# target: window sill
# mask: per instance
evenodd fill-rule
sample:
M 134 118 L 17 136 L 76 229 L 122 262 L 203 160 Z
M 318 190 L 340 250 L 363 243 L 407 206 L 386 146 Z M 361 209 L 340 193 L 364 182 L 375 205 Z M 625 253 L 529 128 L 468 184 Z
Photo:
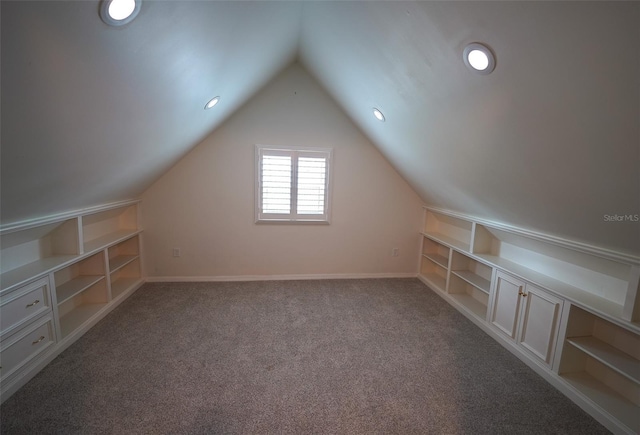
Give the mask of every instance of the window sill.
M 330 221 L 326 220 L 303 220 L 281 219 L 259 219 L 254 222 L 261 225 L 264 224 L 276 224 L 280 225 L 284 224 L 301 225 L 330 225 Z

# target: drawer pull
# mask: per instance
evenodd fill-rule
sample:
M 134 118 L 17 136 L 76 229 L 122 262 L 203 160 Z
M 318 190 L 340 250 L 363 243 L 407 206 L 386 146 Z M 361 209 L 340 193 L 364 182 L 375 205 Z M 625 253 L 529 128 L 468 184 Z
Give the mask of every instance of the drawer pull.
M 31 303 L 26 305 L 26 308 L 28 308 L 37 304 L 41 301 L 38 300 L 35 300 L 35 301 Z
M 40 342 L 45 339 L 45 336 L 39 336 L 41 337 L 37 340 L 32 342 L 32 345 L 34 345 Z
M 528 295 L 525 293 L 521 291 L 520 291 L 517 293 L 523 297 L 527 297 Z

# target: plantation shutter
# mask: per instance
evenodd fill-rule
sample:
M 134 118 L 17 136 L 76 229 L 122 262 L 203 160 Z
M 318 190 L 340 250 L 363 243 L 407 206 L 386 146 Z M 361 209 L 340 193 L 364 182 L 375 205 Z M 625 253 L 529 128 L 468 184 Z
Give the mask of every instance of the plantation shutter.
M 264 155 L 262 159 L 262 212 L 273 214 L 291 214 L 291 194 L 292 172 L 292 156 Z
M 291 148 L 269 148 L 257 145 L 256 221 L 323 222 L 327 223 L 329 218 L 329 168 L 331 153 L 331 149 Z
M 298 157 L 298 164 L 297 195 L 297 213 L 303 215 L 321 215 L 325 213 L 326 164 L 327 166 L 326 157 Z

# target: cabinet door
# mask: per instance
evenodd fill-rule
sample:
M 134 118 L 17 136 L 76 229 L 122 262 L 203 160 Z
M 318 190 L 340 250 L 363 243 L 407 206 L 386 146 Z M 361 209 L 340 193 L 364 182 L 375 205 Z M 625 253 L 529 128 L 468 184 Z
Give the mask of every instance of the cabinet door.
M 558 333 L 558 327 L 563 304 L 562 300 L 528 283 L 523 296 L 522 309 L 518 339 L 520 345 L 538 359 L 550 366 L 553 361 L 554 352 Z
M 490 323 L 497 329 L 511 338 L 515 340 L 518 326 L 518 319 L 523 291 L 525 286 L 524 282 L 501 271 L 497 271 L 493 291 L 490 315 Z

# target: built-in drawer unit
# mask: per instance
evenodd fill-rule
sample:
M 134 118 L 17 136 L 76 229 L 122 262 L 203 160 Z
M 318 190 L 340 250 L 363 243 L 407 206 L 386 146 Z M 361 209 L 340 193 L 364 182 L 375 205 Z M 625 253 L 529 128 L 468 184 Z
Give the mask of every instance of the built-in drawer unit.
M 0 348 L 1 367 L 0 372 L 1 380 L 3 381 L 12 374 L 50 347 L 56 343 L 54 323 L 52 315 L 50 314 L 37 320 L 27 327 L 1 341 Z
M 125 201 L 28 221 L 0 225 L 0 400 L 4 401 L 26 383 L 40 370 L 143 284 L 140 228 L 138 220 L 139 201 Z
M 2 296 L 0 304 L 0 328 L 2 332 L 2 337 L 9 335 L 20 327 L 36 317 L 46 312 L 51 310 L 48 278 L 43 278 L 21 287 Z

